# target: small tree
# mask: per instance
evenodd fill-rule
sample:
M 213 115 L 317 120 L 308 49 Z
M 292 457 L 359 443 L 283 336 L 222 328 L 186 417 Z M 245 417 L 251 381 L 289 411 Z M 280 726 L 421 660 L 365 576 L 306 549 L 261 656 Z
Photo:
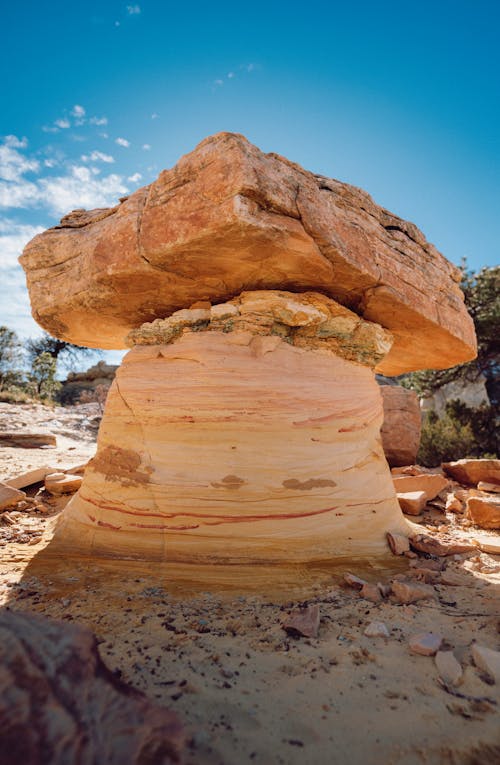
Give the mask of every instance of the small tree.
M 6 390 L 11 387 L 22 383 L 23 376 L 19 366 L 22 362 L 22 346 L 15 332 L 9 329 L 5 326 L 0 326 L 0 391 Z
M 61 387 L 61 383 L 55 379 L 57 360 L 47 352 L 43 352 L 34 359 L 31 366 L 31 371 L 29 375 L 29 381 L 36 395 L 42 399 L 52 400 L 54 393 Z
M 73 366 L 79 362 L 81 358 L 100 352 L 89 348 L 72 344 L 68 342 L 51 336 L 47 333 L 43 333 L 39 338 L 31 338 L 26 341 L 25 345 L 29 360 L 33 363 L 35 359 L 45 352 L 57 361 L 60 359 L 64 361 L 67 366 Z

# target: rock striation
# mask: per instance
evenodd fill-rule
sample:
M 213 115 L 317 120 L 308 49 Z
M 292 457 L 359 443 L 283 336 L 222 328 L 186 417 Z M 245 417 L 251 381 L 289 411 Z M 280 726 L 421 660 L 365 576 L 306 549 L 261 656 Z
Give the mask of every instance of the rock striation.
M 317 290 L 393 332 L 395 345 L 377 369 L 388 376 L 420 368 L 445 368 L 475 357 L 475 333 L 459 287 L 460 273 L 425 238 L 418 228 L 377 205 L 367 193 L 355 187 L 307 171 L 275 153 L 265 154 L 239 134 L 221 133 L 206 139 L 172 169 L 163 171 L 155 182 L 135 192 L 114 208 L 71 212 L 54 228 L 35 237 L 26 247 L 20 261 L 26 270 L 34 317 L 51 334 L 84 346 L 123 349 L 125 336 L 133 329 L 198 301 L 223 302 L 247 289 Z
M 175 713 L 153 704 L 141 693 L 119 680 L 103 663 L 99 656 L 95 636 L 86 628 L 45 618 L 29 613 L 15 612 L 5 609 L 0 615 L 0 765 L 19 763 L 30 765 L 80 763 L 85 764 L 98 763 L 141 765 L 152 762 L 164 765 L 180 762 L 184 736 L 181 724 Z
M 117 550 L 127 557 L 147 557 L 168 561 L 239 562 L 292 562 L 385 554 L 387 530 L 407 534 L 407 525 L 400 512 L 380 440 L 383 402 L 371 368 L 391 343 L 387 332 L 321 295 L 262 291 L 246 293 L 225 304 L 179 312 L 165 321 L 158 320 L 132 333 L 128 342 L 136 344 L 123 361 L 110 392 L 99 435 L 97 455 L 87 468 L 82 488 L 66 508 L 57 538 L 75 551 L 83 547 L 108 556 Z

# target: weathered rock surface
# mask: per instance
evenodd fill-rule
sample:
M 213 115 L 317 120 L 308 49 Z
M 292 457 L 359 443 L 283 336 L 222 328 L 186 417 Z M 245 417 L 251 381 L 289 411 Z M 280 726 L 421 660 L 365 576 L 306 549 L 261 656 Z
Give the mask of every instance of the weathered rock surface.
M 45 446 L 56 446 L 56 437 L 53 435 L 45 433 L 34 433 L 12 432 L 0 431 L 0 447 L 34 448 L 39 448 Z
M 89 347 L 123 348 L 125 334 L 143 324 L 199 301 L 221 302 L 244 290 L 285 288 L 294 291 L 317 290 L 338 300 L 369 320 L 377 322 L 394 333 L 394 347 L 378 368 L 388 376 L 418 368 L 445 368 L 474 357 L 476 346 L 472 321 L 464 306 L 459 271 L 443 258 L 416 227 L 376 205 L 368 194 L 352 186 L 308 172 L 277 154 L 264 154 L 241 135 L 222 133 L 207 139 L 149 186 L 140 189 L 114 208 L 74 212 L 63 218 L 60 225 L 38 236 L 28 244 L 21 258 L 27 277 L 35 319 L 53 335 Z
M 69 473 L 63 473 L 57 472 L 46 475 L 44 481 L 45 490 L 54 495 L 58 495 L 76 492 L 80 487 L 82 483 L 82 476 L 76 475 Z
M 442 636 L 431 632 L 421 633 L 413 635 L 409 638 L 409 648 L 412 653 L 414 653 L 425 656 L 432 656 L 436 654 L 442 643 Z
M 408 535 L 408 526 L 399 509 L 379 435 L 382 413 L 381 395 L 371 367 L 387 345 L 387 333 L 320 296 L 304 298 L 278 293 L 247 293 L 211 314 L 204 308 L 183 311 L 177 327 L 169 320 L 148 325 L 133 334 L 135 342 L 154 343 L 136 346 L 123 360 L 110 392 L 99 435 L 97 455 L 87 468 L 81 489 L 64 510 L 58 536 L 60 545 L 108 555 L 154 558 L 159 560 L 208 562 L 301 561 L 387 554 L 386 531 Z
M 320 610 L 318 604 L 314 604 L 306 607 L 306 608 L 294 611 L 285 619 L 282 625 L 284 630 L 291 634 L 299 635 L 307 637 L 317 637 L 320 621 Z
M 500 529 L 500 497 L 495 496 L 475 497 L 473 496 L 468 498 L 466 508 L 467 517 L 476 525 L 485 529 Z
M 493 678 L 496 683 L 500 683 L 500 652 L 481 645 L 476 643 L 472 645 L 471 651 L 474 662 L 477 667 L 485 671 Z
M 433 499 L 449 485 L 449 480 L 442 475 L 422 472 L 415 475 L 393 475 L 393 481 L 396 493 L 420 492 L 424 493 L 426 502 Z
M 408 492 L 398 492 L 397 495 L 398 501 L 403 512 L 406 514 L 418 516 L 425 507 L 427 500 L 425 491 L 410 491 Z
M 477 485 L 480 481 L 489 483 L 500 484 L 500 460 L 496 459 L 463 459 L 453 462 L 443 463 L 442 468 L 447 474 L 460 483 L 471 485 Z
M 9 508 L 14 507 L 17 503 L 25 498 L 26 494 L 22 491 L 10 486 L 6 483 L 0 482 L 0 512 Z
M 441 680 L 448 685 L 457 686 L 462 682 L 463 676 L 463 672 L 461 664 L 458 661 L 451 650 L 442 651 L 438 650 L 435 656 L 435 663 Z
M 415 392 L 396 385 L 381 385 L 384 414 L 384 419 L 381 431 L 382 442 L 387 461 L 391 467 L 411 465 L 415 463 L 420 443 L 421 427 L 421 415 L 418 397 Z
M 92 765 L 98 762 L 111 765 L 179 762 L 183 743 L 182 728 L 176 714 L 155 705 L 139 692 L 123 683 L 107 669 L 99 657 L 95 636 L 86 628 L 43 618 L 37 615 L 3 610 L 0 616 L 0 765 L 19 763 L 23 765 L 65 765 L 69 763 Z

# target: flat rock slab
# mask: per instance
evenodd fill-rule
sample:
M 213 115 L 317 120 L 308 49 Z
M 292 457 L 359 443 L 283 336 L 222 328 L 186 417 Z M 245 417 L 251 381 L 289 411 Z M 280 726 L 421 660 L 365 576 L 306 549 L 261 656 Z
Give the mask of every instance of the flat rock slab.
M 20 501 L 27 497 L 25 493 L 4 483 L 0 482 L 0 512 L 13 507 Z
M 446 474 L 460 483 L 471 485 L 476 485 L 480 482 L 494 483 L 500 486 L 500 460 L 496 459 L 463 459 L 453 462 L 443 463 L 442 467 Z
M 500 496 L 478 497 L 473 496 L 468 498 L 467 502 L 466 511 L 467 516 L 473 523 L 481 528 L 496 530 L 500 529 Z
M 316 290 L 355 310 L 358 314 L 387 328 L 395 335 L 394 347 L 378 369 L 389 376 L 420 368 L 445 368 L 475 357 L 476 347 L 473 323 L 465 307 L 459 285 L 461 273 L 428 242 L 416 226 L 401 219 L 376 204 L 366 192 L 336 180 L 313 174 L 275 153 L 265 154 L 239 134 L 220 133 L 206 139 L 172 169 L 163 171 L 155 182 L 135 192 L 114 208 L 89 211 L 77 210 L 63 218 L 60 225 L 32 239 L 20 260 L 26 272 L 35 320 L 55 336 L 90 347 L 123 349 L 125 335 L 145 322 L 167 316 L 198 301 L 222 302 L 243 290 L 280 288 L 297 292 Z
M 43 762 L 59 765 L 70 763 L 96 763 L 142 765 L 146 763 L 178 763 L 183 745 L 183 729 L 176 714 L 151 702 L 141 693 L 122 682 L 108 670 L 99 657 L 96 639 L 88 629 L 31 614 L 5 610 L 0 615 L 0 712 L 0 765 L 19 763 L 26 765 L 38 765 Z
M 395 489 L 398 494 L 412 492 L 423 492 L 427 501 L 431 501 L 442 491 L 449 485 L 449 479 L 439 474 L 423 473 L 417 475 L 398 475 L 393 476 L 393 481 Z
M 35 448 L 39 448 L 45 446 L 56 446 L 56 438 L 53 434 L 10 432 L 4 432 L 0 432 L 0 447 Z

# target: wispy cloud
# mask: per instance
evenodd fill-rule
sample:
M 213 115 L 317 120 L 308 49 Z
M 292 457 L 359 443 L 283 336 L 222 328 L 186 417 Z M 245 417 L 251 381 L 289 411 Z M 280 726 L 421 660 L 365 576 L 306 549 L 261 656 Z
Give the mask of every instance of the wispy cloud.
M 129 148 L 130 146 L 130 141 L 122 137 L 118 137 L 115 141 L 116 144 L 125 148 Z
M 1 254 L 0 263 L 0 271 L 5 272 L 18 266 L 18 258 L 27 242 L 44 229 L 40 226 L 36 226 L 19 223 L 9 218 L 0 218 L 0 250 Z
M 104 116 L 102 117 L 98 117 L 94 116 L 89 118 L 89 124 L 99 126 L 104 126 L 108 124 L 108 118 Z
M 25 157 L 18 149 L 27 147 L 27 143 L 26 139 L 18 139 L 16 136 L 10 135 L 4 139 L 3 145 L 0 145 L 0 177 L 3 181 L 14 182 L 18 181 L 25 174 L 29 172 L 37 173 L 40 170 L 40 164 L 37 159 Z
M 141 7 L 137 4 L 133 5 L 128 5 L 126 6 L 127 14 L 130 15 L 139 15 L 141 12 Z
M 71 115 L 77 118 L 81 118 L 85 116 L 86 112 L 85 108 L 82 106 L 77 104 L 72 107 Z
M 152 148 L 150 144 L 146 143 L 142 145 L 142 149 L 146 151 L 148 151 Z
M 142 178 L 142 177 L 141 173 L 137 172 L 127 178 L 128 181 L 134 183 L 138 183 Z
M 114 157 L 108 154 L 106 154 L 97 150 L 93 150 L 90 154 L 81 156 L 81 160 L 84 162 L 95 162 L 114 163 L 115 161 Z
M 55 126 L 61 129 L 66 129 L 70 128 L 71 124 L 69 120 L 67 119 L 59 119 L 54 122 Z

